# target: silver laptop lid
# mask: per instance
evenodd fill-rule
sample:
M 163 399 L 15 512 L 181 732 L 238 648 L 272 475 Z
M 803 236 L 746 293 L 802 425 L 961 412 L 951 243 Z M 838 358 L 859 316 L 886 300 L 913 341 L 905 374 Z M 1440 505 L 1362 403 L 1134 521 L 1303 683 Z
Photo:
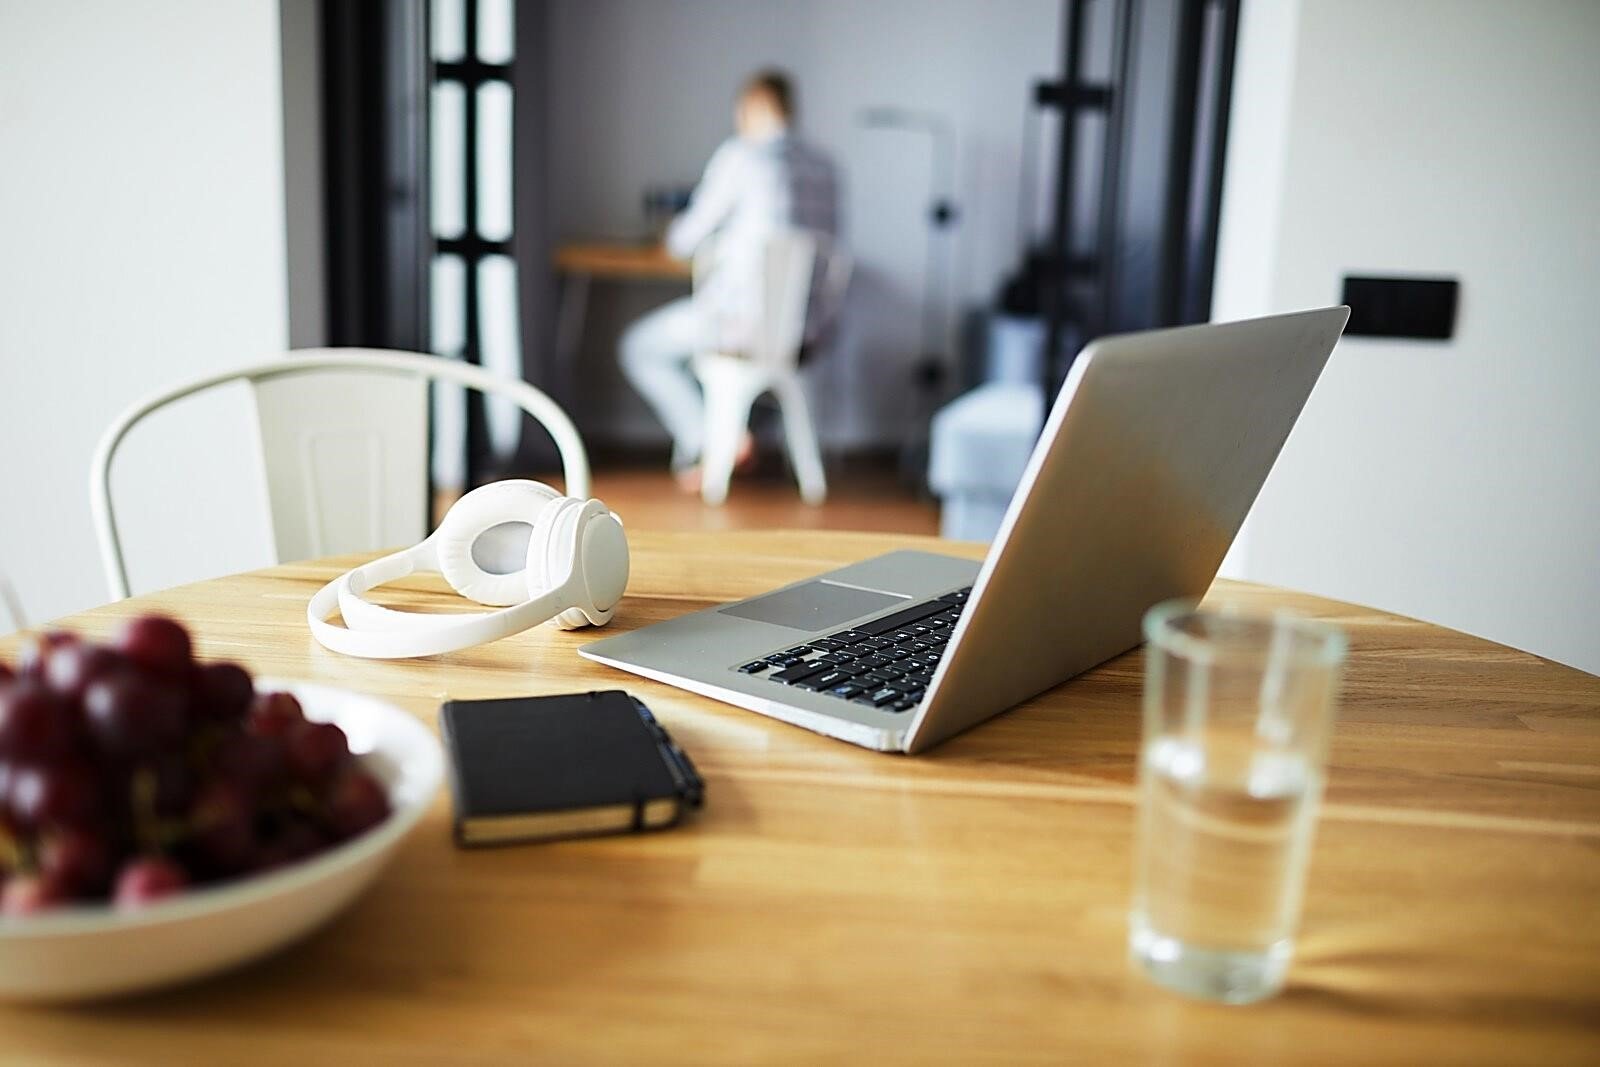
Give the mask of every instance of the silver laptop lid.
M 907 751 L 920 751 L 1139 644 L 1141 615 L 1160 600 L 1206 592 L 1342 332 L 1349 310 L 1343 306 L 1257 319 L 1100 338 L 1078 355 L 1047 421 L 907 741 Z

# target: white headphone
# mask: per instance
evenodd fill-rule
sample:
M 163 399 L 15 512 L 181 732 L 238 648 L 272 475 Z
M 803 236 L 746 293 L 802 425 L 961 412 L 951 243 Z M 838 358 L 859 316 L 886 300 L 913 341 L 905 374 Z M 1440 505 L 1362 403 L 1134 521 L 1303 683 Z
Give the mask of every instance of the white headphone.
M 307 604 L 307 619 L 315 639 L 333 651 L 366 658 L 405 658 L 443 653 L 502 638 L 549 620 L 564 629 L 608 623 L 630 574 L 628 548 L 620 520 L 599 501 L 564 496 L 534 481 L 506 480 L 485 485 L 466 494 L 451 508 L 437 530 L 416 546 L 358 567 L 321 588 Z M 443 615 L 387 609 L 363 598 L 371 589 L 421 571 L 438 571 L 458 594 L 485 605 L 514 605 L 498 611 Z M 533 527 L 524 549 L 516 535 L 523 524 Z M 326 622 L 336 606 L 346 626 Z

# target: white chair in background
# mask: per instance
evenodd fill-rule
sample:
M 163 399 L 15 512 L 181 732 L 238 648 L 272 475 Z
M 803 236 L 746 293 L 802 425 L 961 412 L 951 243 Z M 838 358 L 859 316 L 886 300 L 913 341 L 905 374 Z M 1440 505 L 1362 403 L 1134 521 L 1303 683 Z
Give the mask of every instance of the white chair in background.
M 739 353 L 707 352 L 696 354 L 692 364 L 705 396 L 705 429 L 702 450 L 702 499 L 711 506 L 725 503 L 739 445 L 747 428 L 752 404 L 762 393 L 773 392 L 781 410 L 787 450 L 805 503 L 818 505 L 826 498 L 826 485 L 819 444 L 797 368 L 810 304 L 815 300 L 823 303 L 812 311 L 824 320 L 840 306 L 851 270 L 851 259 L 823 235 L 797 230 L 775 235 L 766 246 L 762 281 L 763 309 L 751 348 Z
M 415 543 L 428 533 L 432 503 L 427 497 L 429 382 L 447 382 L 510 400 L 549 430 L 561 455 L 566 494 L 585 498 L 590 492 L 590 470 L 581 437 L 564 411 L 544 393 L 522 381 L 503 378 L 466 363 L 420 354 L 356 348 L 302 349 L 285 357 L 214 374 L 162 390 L 124 411 L 103 434 L 93 458 L 90 481 L 91 504 L 103 567 L 112 598 L 129 596 L 127 574 L 110 494 L 110 466 L 123 437 L 143 418 L 179 399 L 236 381 L 247 381 L 253 390 L 275 552 L 281 562 Z

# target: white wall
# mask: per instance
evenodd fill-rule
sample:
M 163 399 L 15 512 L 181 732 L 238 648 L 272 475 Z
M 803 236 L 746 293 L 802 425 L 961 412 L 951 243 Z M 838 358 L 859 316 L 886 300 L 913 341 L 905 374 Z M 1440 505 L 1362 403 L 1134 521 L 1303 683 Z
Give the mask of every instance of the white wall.
M 46 3 L 0 0 L 0 451 L 7 473 L 0 487 L 0 568 L 10 574 L 35 622 L 87 607 L 106 599 L 90 524 L 86 479 L 94 442 L 115 414 L 135 399 L 172 380 L 281 351 L 286 341 L 283 190 L 278 8 L 271 0 Z M 246 397 L 236 393 L 214 402 L 193 402 L 129 439 L 116 472 L 136 592 L 270 561 L 259 481 L 245 476 L 254 447 Z
M 1600 3 L 1560 0 L 1509 5 L 1491 0 L 1255 0 L 1246 4 L 1234 88 L 1237 125 L 1229 148 L 1215 312 L 1221 319 L 1336 302 L 1344 273 L 1438 274 L 1459 276 L 1462 293 L 1455 338 L 1446 344 L 1347 337 L 1341 342 L 1258 502 L 1233 561 L 1236 574 L 1411 614 L 1600 673 L 1600 345 L 1593 317 L 1600 259 Z
M 992 299 L 1001 274 L 1015 267 L 1023 121 L 1033 82 L 1058 70 L 1060 39 L 1060 0 L 760 0 L 557 0 L 551 11 L 548 64 L 551 230 L 557 238 L 634 235 L 643 229 L 642 193 L 648 185 L 694 184 L 713 148 L 731 132 L 732 96 L 742 80 L 758 67 L 777 64 L 796 76 L 803 132 L 835 156 L 842 170 L 845 235 L 858 259 L 857 311 L 845 348 L 816 368 L 823 436 L 833 445 L 899 439 L 909 392 L 905 370 L 920 350 L 919 319 L 928 235 L 929 167 L 927 140 L 914 134 L 867 129 L 858 121 L 862 108 L 878 105 L 931 110 L 953 122 L 960 142 L 956 198 L 962 210 L 951 261 L 958 306 Z M 639 437 L 661 434 L 614 373 L 616 331 L 630 318 L 675 295 L 671 288 L 605 287 L 591 301 L 583 395 L 603 397 L 605 422 Z

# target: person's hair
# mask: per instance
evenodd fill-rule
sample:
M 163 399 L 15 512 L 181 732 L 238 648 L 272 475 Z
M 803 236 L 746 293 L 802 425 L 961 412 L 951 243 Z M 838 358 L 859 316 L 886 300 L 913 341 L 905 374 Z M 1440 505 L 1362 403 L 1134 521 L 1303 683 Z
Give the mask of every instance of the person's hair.
M 765 96 L 781 116 L 785 122 L 792 122 L 795 114 L 795 99 L 791 80 L 785 72 L 774 68 L 768 68 L 759 71 L 749 77 L 744 84 L 740 93 L 741 98 L 757 94 Z

